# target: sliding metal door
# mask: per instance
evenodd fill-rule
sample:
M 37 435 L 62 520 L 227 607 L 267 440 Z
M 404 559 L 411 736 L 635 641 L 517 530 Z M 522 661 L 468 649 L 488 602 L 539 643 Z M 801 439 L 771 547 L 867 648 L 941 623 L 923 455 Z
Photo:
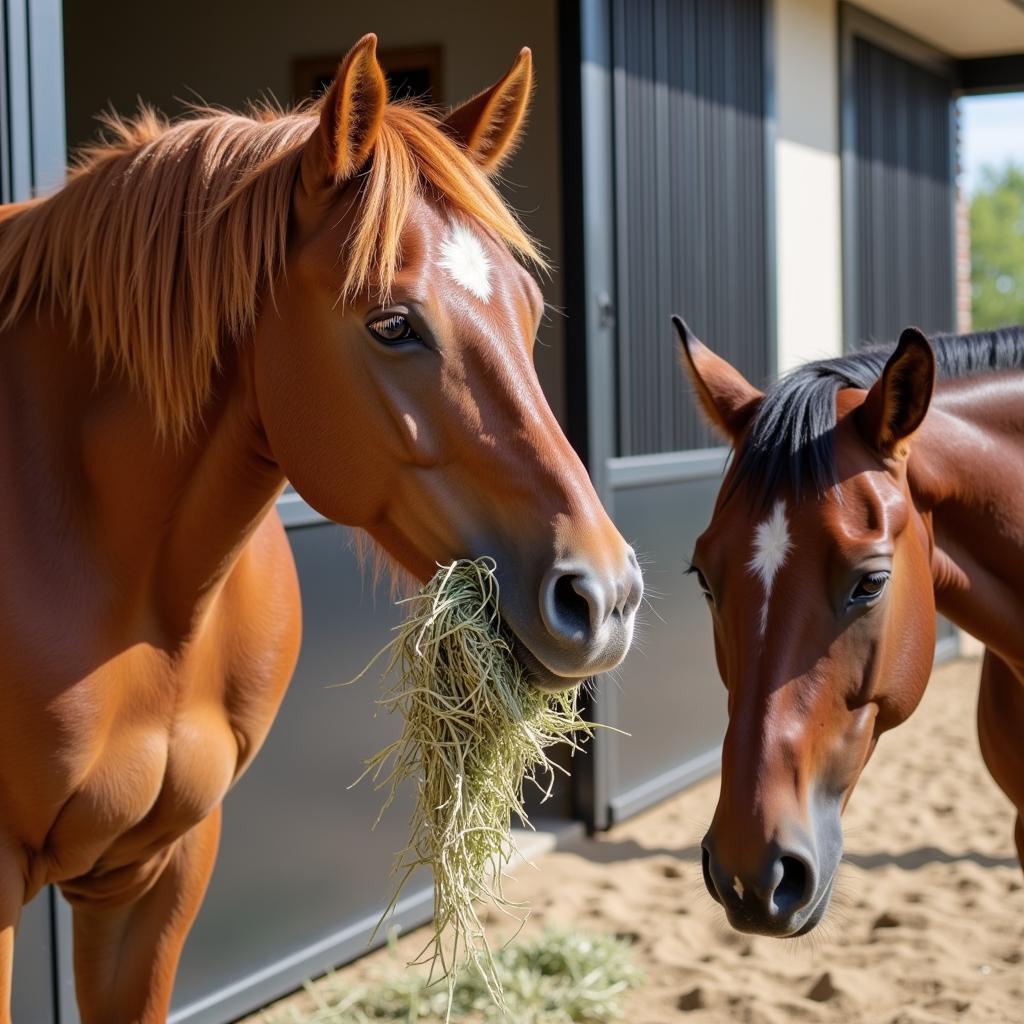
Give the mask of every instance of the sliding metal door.
M 593 710 L 599 719 L 632 734 L 598 733 L 588 786 L 578 803 L 597 828 L 634 813 L 716 767 L 725 718 L 725 700 L 714 663 L 710 625 L 697 591 L 683 574 L 696 536 L 708 519 L 727 454 L 703 424 L 680 372 L 669 315 L 677 311 L 716 349 L 760 383 L 774 364 L 771 241 L 770 9 L 763 0 L 585 0 L 579 6 L 581 136 L 578 140 L 583 187 L 573 228 L 583 240 L 579 275 L 566 289 L 585 313 L 569 336 L 572 366 L 586 365 L 587 395 L 569 395 L 578 442 L 609 511 L 644 561 L 650 602 L 642 617 L 636 649 L 619 674 L 600 680 Z

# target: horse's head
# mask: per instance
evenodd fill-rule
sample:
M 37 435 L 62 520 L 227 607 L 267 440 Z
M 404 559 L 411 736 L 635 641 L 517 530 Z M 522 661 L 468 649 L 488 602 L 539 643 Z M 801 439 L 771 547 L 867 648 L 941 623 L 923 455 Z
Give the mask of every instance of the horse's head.
M 292 205 L 293 237 L 286 274 L 275 283 L 256 333 L 255 369 L 259 411 L 272 453 L 299 492 L 314 508 L 335 521 L 365 529 L 400 565 L 422 581 L 455 557 L 493 556 L 498 566 L 503 617 L 519 640 L 521 656 L 538 686 L 561 687 L 617 665 L 629 647 L 643 582 L 633 552 L 609 521 L 582 466 L 547 405 L 533 367 L 532 349 L 544 306 L 540 289 L 512 253 L 532 254 L 531 244 L 488 180 L 514 146 L 527 108 L 533 73 L 528 49 L 496 85 L 452 112 L 444 122 L 407 104 L 390 103 L 372 36 L 367 36 L 346 56 L 300 159 Z
M 825 376 L 822 363 L 804 370 L 764 396 L 727 362 L 710 352 L 677 321 L 687 367 L 705 411 L 738 453 L 724 482 L 709 526 L 696 543 L 691 564 L 712 615 L 718 667 L 728 692 L 729 724 L 723 747 L 721 790 L 715 817 L 703 843 L 704 878 L 711 895 L 722 904 L 734 928 L 781 937 L 807 933 L 826 911 L 842 850 L 840 815 L 880 733 L 904 720 L 920 700 L 931 668 L 935 638 L 929 533 L 908 491 L 907 462 L 910 439 L 927 412 L 934 378 L 933 351 L 919 331 L 909 329 L 870 388 L 851 388 Z

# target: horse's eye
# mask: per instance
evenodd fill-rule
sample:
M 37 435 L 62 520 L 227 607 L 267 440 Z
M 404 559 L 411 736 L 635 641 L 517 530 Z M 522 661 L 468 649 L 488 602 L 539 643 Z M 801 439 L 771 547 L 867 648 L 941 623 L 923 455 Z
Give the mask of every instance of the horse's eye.
M 714 599 L 711 590 L 701 570 L 691 565 L 687 572 L 696 576 L 697 582 L 702 592 L 702 595 L 709 604 L 714 604 Z
M 396 346 L 408 342 L 422 341 L 419 335 L 415 332 L 404 314 L 394 313 L 382 317 L 369 323 L 366 327 L 374 337 L 385 345 Z
M 850 599 L 850 604 L 863 603 L 869 603 L 882 594 L 890 578 L 890 571 L 877 571 L 863 575 L 852 592 Z

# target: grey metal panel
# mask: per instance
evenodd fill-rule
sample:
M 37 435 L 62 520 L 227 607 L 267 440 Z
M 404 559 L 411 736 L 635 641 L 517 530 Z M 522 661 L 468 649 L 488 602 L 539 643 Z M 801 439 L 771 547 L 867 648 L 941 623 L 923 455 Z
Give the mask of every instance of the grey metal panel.
M 757 382 L 768 375 L 770 350 L 767 243 L 766 158 L 766 8 L 763 0 L 615 0 L 613 14 L 616 221 L 618 266 L 619 454 L 626 455 L 707 447 L 712 439 L 678 373 L 667 317 L 677 311 L 722 354 Z
M 724 451 L 705 453 L 679 453 L 675 479 L 654 455 L 645 480 L 643 458 L 615 460 L 610 468 L 614 484 L 612 510 L 618 527 L 633 543 L 643 563 L 649 598 L 638 631 L 637 648 L 614 678 L 602 680 L 601 721 L 611 721 L 630 736 L 601 733 L 611 821 L 623 819 L 718 768 L 721 738 L 724 734 L 726 701 L 715 663 L 709 615 L 694 581 L 684 575 L 694 542 L 709 521 L 725 461 Z
M 54 1002 L 53 952 L 51 922 L 51 891 L 46 889 L 24 908 L 19 926 L 16 946 L 12 1011 L 14 1021 L 18 1024 L 56 1024 L 57 1020 Z
M 325 524 L 329 521 L 305 502 L 297 492 L 289 485 L 276 503 L 277 510 L 286 528 Z
M 61 0 L 30 0 L 27 5 L 28 10 L 29 82 L 32 111 L 32 140 L 33 188 L 37 193 L 47 191 L 61 184 L 64 179 L 67 159 L 66 146 L 62 6 Z
M 586 385 L 588 467 L 598 493 L 603 495 L 606 460 L 617 453 L 615 355 L 618 296 L 615 262 L 615 205 L 612 61 L 610 30 L 611 0 L 581 0 L 580 21 L 581 51 L 581 126 L 583 218 L 584 311 L 587 380 Z
M 952 99 L 955 75 L 954 64 L 921 43 L 845 4 L 842 18 L 845 329 L 847 347 L 869 340 L 892 340 L 910 323 L 931 332 L 955 328 L 954 225 L 955 180 Z
M 352 678 L 388 639 L 399 615 L 384 592 L 375 597 L 347 543 L 347 531 L 332 524 L 289 530 L 303 591 L 304 639 L 299 666 L 281 711 L 260 754 L 226 802 L 223 841 L 211 887 L 188 942 L 178 978 L 171 1021 L 193 1024 L 221 1024 L 297 986 L 306 978 L 365 951 L 369 934 L 392 891 L 389 873 L 394 854 L 406 844 L 409 804 L 404 793 L 373 831 L 382 796 L 366 782 L 349 790 L 365 760 L 397 735 L 399 723 L 375 712 L 380 689 L 374 672 L 351 687 L 327 688 Z M 401 922 L 406 926 L 428 920 L 432 908 L 429 878 L 420 876 L 408 890 Z
M 19 200 L 30 197 L 34 181 L 32 162 L 29 27 L 27 4 L 22 0 L 5 0 L 3 7 L 5 43 L 7 102 L 7 150 L 5 157 L 10 176 L 10 199 Z
M 64 106 L 62 8 L 60 0 L 0 0 L 0 59 L 4 65 L 0 77 L 0 202 L 20 201 L 63 181 L 66 162 Z

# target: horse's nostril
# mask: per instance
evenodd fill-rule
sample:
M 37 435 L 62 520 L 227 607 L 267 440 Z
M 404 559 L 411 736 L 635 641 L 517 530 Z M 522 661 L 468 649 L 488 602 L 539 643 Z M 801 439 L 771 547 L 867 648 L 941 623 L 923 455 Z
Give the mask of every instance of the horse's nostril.
M 590 674 L 607 670 L 618 664 L 628 649 L 632 630 L 632 608 L 642 591 L 642 582 L 638 576 L 633 580 L 626 571 L 621 578 L 614 573 L 595 569 L 586 562 L 562 562 L 551 567 L 542 580 L 539 595 L 540 615 L 547 634 L 543 638 L 548 651 L 573 660 L 568 674 L 580 675 L 583 667 Z
M 802 904 L 806 900 L 808 884 L 808 870 L 806 864 L 801 859 L 791 856 L 783 856 L 781 860 L 782 876 L 773 894 L 773 900 L 778 911 L 783 913 Z
M 591 611 L 590 604 L 577 588 L 577 576 L 563 575 L 556 581 L 554 589 L 554 602 L 561 631 L 573 637 L 582 639 L 590 633 L 591 623 Z
M 704 881 L 707 889 L 712 898 L 717 902 L 722 902 L 715 885 L 713 879 L 711 872 L 711 857 L 710 852 L 707 847 L 702 847 L 702 868 Z

